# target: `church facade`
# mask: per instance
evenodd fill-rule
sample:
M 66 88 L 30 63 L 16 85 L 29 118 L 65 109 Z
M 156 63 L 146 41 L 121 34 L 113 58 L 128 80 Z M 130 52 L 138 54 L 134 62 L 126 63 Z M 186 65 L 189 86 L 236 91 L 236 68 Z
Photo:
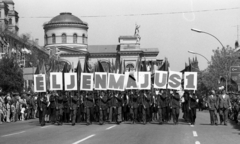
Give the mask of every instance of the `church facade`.
M 86 58 L 90 64 L 93 68 L 96 62 L 99 61 L 104 65 L 104 69 L 108 69 L 108 63 L 115 63 L 115 61 L 122 61 L 124 71 L 136 71 L 136 64 L 138 60 L 147 61 L 149 65 L 155 65 L 156 68 L 161 62 L 161 60 L 157 60 L 156 58 L 159 53 L 158 48 L 141 48 L 140 41 L 141 38 L 139 34 L 139 26 L 136 26 L 135 34 L 128 36 L 119 36 L 119 43 L 115 45 L 92 45 L 88 44 L 88 24 L 70 13 L 59 13 L 61 14 L 53 18 L 43 26 L 45 35 L 44 37 L 45 43 L 45 48 L 49 50 L 51 56 L 52 55 L 57 56 L 59 61 L 63 61 L 68 63 L 76 69 L 79 60 L 83 69 Z

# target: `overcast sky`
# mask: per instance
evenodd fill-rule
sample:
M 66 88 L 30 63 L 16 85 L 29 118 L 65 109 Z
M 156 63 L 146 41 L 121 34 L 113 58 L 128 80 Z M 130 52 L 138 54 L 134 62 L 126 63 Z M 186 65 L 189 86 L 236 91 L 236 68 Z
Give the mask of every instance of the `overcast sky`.
M 39 38 L 39 44 L 43 46 L 44 40 L 44 36 L 43 23 L 50 21 L 52 17 L 59 15 L 62 12 L 70 12 L 89 24 L 88 37 L 88 45 L 105 45 L 118 44 L 118 37 L 122 35 L 133 35 L 134 33 L 136 23 L 140 25 L 141 47 L 144 48 L 158 48 L 160 52 L 158 56 L 159 59 L 163 59 L 167 57 L 170 63 L 171 70 L 179 71 L 183 69 L 189 57 L 193 58 L 195 56 L 186 52 L 189 50 L 197 52 L 205 56 L 210 60 L 212 54 L 212 50 L 221 47 L 220 43 L 212 37 L 208 35 L 193 32 L 189 29 L 194 28 L 203 30 L 216 36 L 225 46 L 228 45 L 234 48 L 234 44 L 237 39 L 237 25 L 240 25 L 240 0 L 150 0 L 66 0 L 14 0 L 15 4 L 15 9 L 19 14 L 20 18 L 19 23 L 20 33 L 30 33 L 33 38 Z M 207 62 L 204 58 L 197 56 L 199 63 L 200 70 L 207 68 Z M 103 17 L 87 17 L 89 16 L 105 16 Z M 191 13 L 182 13 L 189 11 L 195 11 Z M 147 14 L 152 14 L 154 13 L 157 15 L 144 15 Z M 134 16 L 126 16 L 126 15 L 134 14 Z M 203 10 L 207 10 L 209 11 L 200 12 Z

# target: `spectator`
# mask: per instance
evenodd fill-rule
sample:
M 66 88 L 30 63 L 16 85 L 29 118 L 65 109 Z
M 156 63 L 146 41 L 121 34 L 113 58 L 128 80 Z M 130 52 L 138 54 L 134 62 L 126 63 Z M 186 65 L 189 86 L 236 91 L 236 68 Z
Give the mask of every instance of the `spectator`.
M 15 122 L 15 118 L 16 112 L 15 104 L 13 103 L 11 103 L 11 122 Z
M 21 119 L 20 117 L 21 121 L 23 121 L 25 120 L 25 116 L 26 106 L 25 105 L 22 105 L 21 112 Z

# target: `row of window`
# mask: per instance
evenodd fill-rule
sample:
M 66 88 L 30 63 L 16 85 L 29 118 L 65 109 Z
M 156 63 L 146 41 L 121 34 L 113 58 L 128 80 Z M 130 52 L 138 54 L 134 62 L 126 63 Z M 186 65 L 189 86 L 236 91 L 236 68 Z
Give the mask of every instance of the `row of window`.
M 61 38 L 62 36 L 62 43 L 67 43 L 67 35 L 66 34 L 62 34 Z M 78 34 L 77 36 L 77 34 L 73 34 L 73 43 L 77 43 Z M 54 34 L 52 34 L 52 43 L 55 44 L 56 42 L 56 35 Z M 82 41 L 84 45 L 85 43 L 85 37 L 86 39 L 85 34 L 82 35 Z M 47 43 L 47 36 L 45 36 L 45 40 Z
M 10 17 L 8 24 L 12 24 L 12 19 Z M 1 19 L 1 14 L 2 14 L 0 10 L 0 17 Z

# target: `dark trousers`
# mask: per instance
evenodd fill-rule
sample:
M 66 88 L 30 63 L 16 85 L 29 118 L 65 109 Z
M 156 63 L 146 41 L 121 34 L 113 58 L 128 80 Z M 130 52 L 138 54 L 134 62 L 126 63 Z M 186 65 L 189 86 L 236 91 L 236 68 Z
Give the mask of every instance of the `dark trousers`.
M 72 124 L 75 124 L 76 120 L 76 118 L 77 108 L 73 108 L 72 110 L 71 108 L 71 118 Z
M 122 112 L 123 112 L 122 114 L 123 116 L 122 115 L 123 121 L 128 121 L 128 119 L 129 109 L 127 105 L 124 105 L 122 108 Z
M 56 119 L 56 108 L 50 108 L 50 121 L 53 123 L 55 123 Z
M 217 110 L 209 110 L 210 116 L 211 125 L 212 124 L 217 124 L 218 122 L 217 114 Z
M 163 119 L 164 121 L 168 121 L 168 108 L 167 107 L 163 107 L 162 109 L 162 113 Z
M 93 112 L 93 108 L 91 107 L 86 107 L 87 119 L 87 123 L 91 123 L 92 121 Z
M 132 121 L 135 122 L 137 121 L 138 109 L 139 108 L 131 108 L 130 110 Z
M 35 118 L 35 109 L 31 107 L 28 109 L 27 119 L 31 119 Z
M 163 111 L 162 108 L 158 108 L 158 112 L 159 120 L 158 118 L 159 123 L 162 123 L 163 118 L 162 115 L 163 117 L 162 112 Z
M 64 109 L 60 108 L 56 110 L 56 119 L 57 123 L 61 123 L 62 125 L 63 119 L 63 110 Z
M 196 108 L 194 107 L 195 108 L 190 108 L 189 115 L 190 113 L 190 123 L 193 124 L 195 123 L 196 115 Z
M 227 123 L 228 117 L 228 109 L 226 108 L 221 108 L 220 111 L 220 116 L 222 119 L 225 125 Z
M 107 109 L 103 108 L 100 108 L 99 111 L 99 120 L 100 124 L 102 124 L 106 121 Z
M 142 116 L 143 120 L 143 123 L 146 123 L 148 120 L 149 112 L 149 108 L 144 108 L 144 106 L 142 110 L 143 114 L 142 112 L 143 116 L 142 114 L 143 118 Z
M 45 125 L 45 116 L 46 108 L 43 108 L 42 111 L 39 107 L 38 111 L 39 109 L 39 121 L 42 127 L 43 126 Z
M 178 123 L 179 114 L 180 110 L 178 107 L 173 107 L 172 110 L 173 121 L 174 123 Z
M 63 121 L 68 123 L 70 119 L 70 112 L 69 108 L 64 108 L 63 111 Z

